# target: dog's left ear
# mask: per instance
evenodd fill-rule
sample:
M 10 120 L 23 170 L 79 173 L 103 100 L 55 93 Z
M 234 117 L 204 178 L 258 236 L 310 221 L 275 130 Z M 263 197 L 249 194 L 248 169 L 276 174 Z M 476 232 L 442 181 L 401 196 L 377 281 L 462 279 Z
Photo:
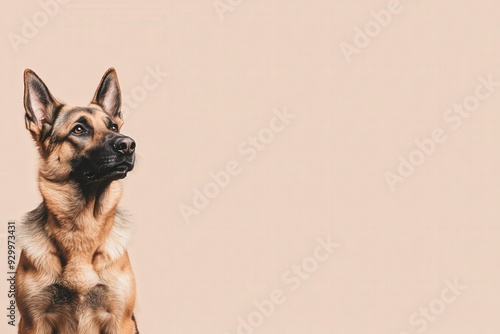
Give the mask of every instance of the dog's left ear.
M 103 110 L 113 117 L 117 117 L 122 118 L 121 109 L 121 93 L 117 75 L 114 68 L 109 68 L 106 72 L 102 78 L 93 98 L 92 103 L 97 104 L 103 108 Z

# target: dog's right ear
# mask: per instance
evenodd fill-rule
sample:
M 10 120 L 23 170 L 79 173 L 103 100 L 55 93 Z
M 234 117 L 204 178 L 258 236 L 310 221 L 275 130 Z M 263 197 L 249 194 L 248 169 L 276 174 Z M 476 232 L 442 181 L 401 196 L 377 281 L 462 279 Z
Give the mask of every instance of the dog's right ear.
M 41 132 L 44 126 L 52 125 L 53 121 L 53 112 L 59 105 L 59 104 L 50 93 L 47 87 L 39 77 L 31 69 L 26 69 L 24 73 L 24 105 L 26 112 L 25 118 L 26 122 L 26 126 L 34 136 L 38 136 Z

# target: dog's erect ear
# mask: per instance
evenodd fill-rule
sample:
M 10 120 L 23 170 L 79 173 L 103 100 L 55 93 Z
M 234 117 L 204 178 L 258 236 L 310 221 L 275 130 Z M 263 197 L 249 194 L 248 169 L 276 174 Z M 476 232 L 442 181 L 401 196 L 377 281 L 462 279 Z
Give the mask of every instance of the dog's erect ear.
M 102 107 L 104 111 L 108 113 L 111 117 L 121 117 L 121 93 L 117 75 L 114 68 L 109 68 L 106 72 L 102 78 L 100 83 L 97 89 L 92 102 Z
M 26 112 L 26 126 L 34 135 L 38 135 L 45 124 L 52 125 L 53 121 L 53 111 L 61 104 L 56 101 L 49 91 L 47 87 L 39 77 L 30 69 L 26 69 L 24 73 L 24 105 Z

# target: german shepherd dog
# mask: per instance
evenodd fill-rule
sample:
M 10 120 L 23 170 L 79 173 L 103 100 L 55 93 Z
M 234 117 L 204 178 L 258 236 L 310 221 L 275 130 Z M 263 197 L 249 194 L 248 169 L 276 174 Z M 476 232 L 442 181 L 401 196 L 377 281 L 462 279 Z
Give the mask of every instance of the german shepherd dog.
M 40 157 L 38 184 L 43 200 L 38 208 L 28 213 L 20 229 L 19 239 L 22 250 L 16 273 L 16 299 L 20 314 L 19 333 L 26 334 L 129 334 L 138 333 L 133 312 L 136 298 L 135 280 L 126 248 L 130 233 L 128 225 L 118 210 L 117 206 L 122 194 L 121 181 L 133 169 L 135 160 L 135 141 L 119 132 L 123 124 L 121 109 L 121 93 L 116 71 L 111 67 L 104 75 L 90 104 L 86 107 L 72 107 L 59 102 L 54 98 L 40 78 L 28 68 L 24 74 L 24 101 L 26 126 L 36 143 Z

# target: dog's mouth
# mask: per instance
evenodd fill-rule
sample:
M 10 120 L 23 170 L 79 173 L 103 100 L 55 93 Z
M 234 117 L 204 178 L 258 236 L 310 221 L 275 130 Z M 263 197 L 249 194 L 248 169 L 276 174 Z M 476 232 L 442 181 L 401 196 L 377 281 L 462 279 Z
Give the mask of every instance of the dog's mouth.
M 89 182 L 95 182 L 104 180 L 109 179 L 117 180 L 118 179 L 122 179 L 126 177 L 128 172 L 132 171 L 134 167 L 134 159 L 124 159 L 123 161 L 116 163 L 111 163 L 101 165 L 97 170 L 91 170 L 84 172 L 85 179 Z

